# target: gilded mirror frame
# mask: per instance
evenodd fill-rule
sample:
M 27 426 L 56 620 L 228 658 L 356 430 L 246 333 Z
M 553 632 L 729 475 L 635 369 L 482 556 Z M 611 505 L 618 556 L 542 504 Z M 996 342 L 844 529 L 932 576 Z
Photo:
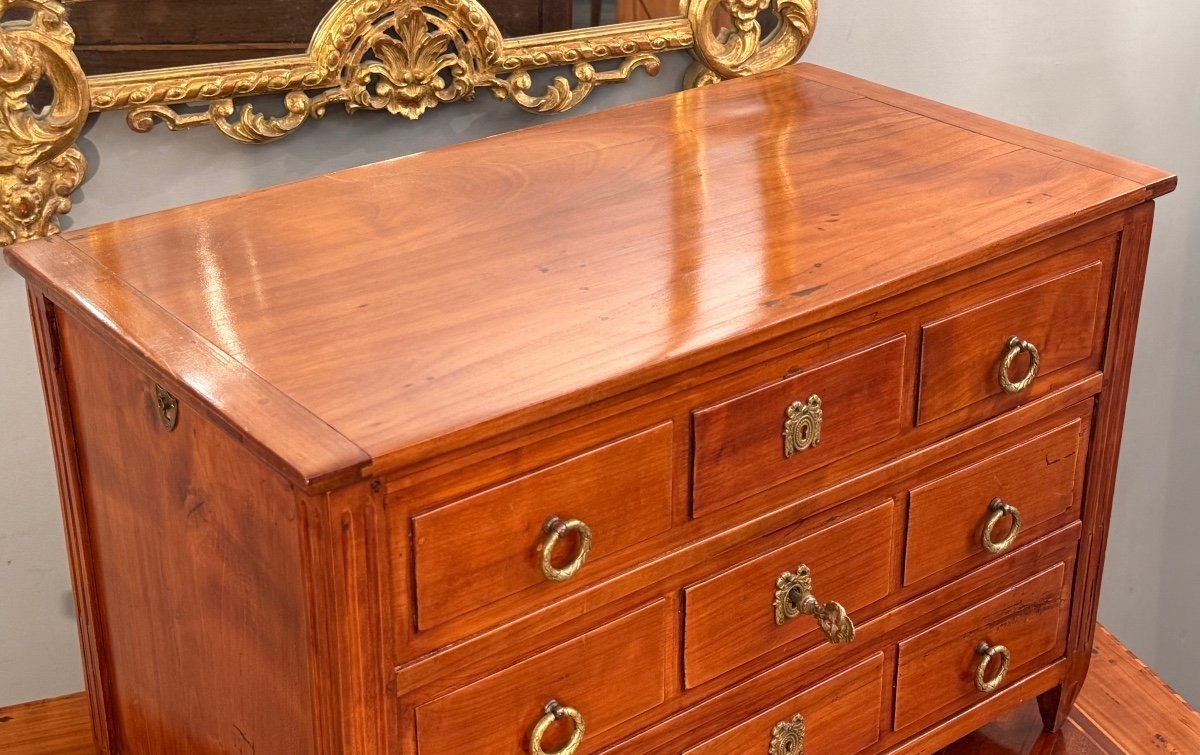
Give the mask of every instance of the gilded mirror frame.
M 481 88 L 532 113 L 560 113 L 574 108 L 598 86 L 626 81 L 636 70 L 657 74 L 660 53 L 688 49 L 696 59 L 686 75 L 684 86 L 697 86 L 784 66 L 798 60 L 809 43 L 817 21 L 817 0 L 681 0 L 680 16 L 505 39 L 479 0 L 337 0 L 315 30 L 304 54 L 104 75 L 85 75 L 73 51 L 74 35 L 63 6 L 53 0 L 0 0 L 0 19 L 21 8 L 27 18 L 0 23 L 0 245 L 53 234 L 86 173 L 86 160 L 74 145 L 90 113 L 124 109 L 131 129 L 144 133 L 160 122 L 173 131 L 208 125 L 240 143 L 262 143 L 282 138 L 337 104 L 348 110 L 384 111 L 414 119 L 439 104 L 472 99 Z M 237 100 L 280 94 L 287 112 L 271 117 Z M 540 91 L 534 87 L 531 70 L 567 68 Z M 48 85 L 53 92 L 51 104 L 39 109 L 30 103 L 36 88 Z M 773 16 L 773 29 L 765 34 L 759 20 L 766 14 Z M 614 60 L 601 69 L 595 63 Z

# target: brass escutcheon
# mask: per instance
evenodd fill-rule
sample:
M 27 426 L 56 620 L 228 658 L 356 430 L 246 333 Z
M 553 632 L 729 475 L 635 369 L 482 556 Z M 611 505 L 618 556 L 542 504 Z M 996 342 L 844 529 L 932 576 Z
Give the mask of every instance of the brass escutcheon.
M 550 699 L 543 708 L 544 713 L 535 724 L 530 734 L 529 743 L 530 755 L 571 755 L 576 752 L 583 740 L 585 729 L 585 724 L 582 714 L 573 708 L 562 706 L 556 700 Z M 541 739 L 552 724 L 565 717 L 570 718 L 573 723 L 573 729 L 570 739 L 561 749 L 553 751 L 545 751 L 541 744 Z
M 805 402 L 795 402 L 787 408 L 783 432 L 785 458 L 789 458 L 798 453 L 819 445 L 821 438 L 821 428 L 823 416 L 822 401 L 818 394 L 814 394 Z
M 1040 353 L 1035 345 L 1016 336 L 1012 336 L 1006 343 L 1006 350 L 999 369 L 999 384 L 1006 393 L 1017 394 L 1028 388 L 1037 375 L 1040 364 Z M 1026 375 L 1015 383 L 1010 377 L 1010 371 L 1014 360 L 1022 352 L 1029 354 L 1029 367 Z
M 796 713 L 791 719 L 777 723 L 772 730 L 772 736 L 767 755 L 803 755 L 805 747 L 805 739 L 806 733 L 804 716 Z
M 794 573 L 786 571 L 777 578 L 774 604 L 776 625 L 781 625 L 798 616 L 803 615 L 813 616 L 828 640 L 836 644 L 853 642 L 854 636 L 854 625 L 846 610 L 840 603 L 833 601 L 823 604 L 812 594 L 812 580 L 811 571 L 807 565 L 801 564 Z
M 1020 511 L 998 497 L 989 502 L 989 509 L 991 513 L 984 526 L 982 533 L 982 545 L 985 551 L 991 554 L 999 554 L 1004 552 L 1012 546 L 1018 537 L 1022 521 Z M 1006 516 L 1011 517 L 1011 527 L 1007 536 L 1001 542 L 995 542 L 992 538 L 993 528 Z
M 165 429 L 169 432 L 173 431 L 177 425 L 179 404 L 177 399 L 170 393 L 156 383 L 155 388 L 155 396 L 157 412 L 161 423 Z
M 592 534 L 590 528 L 580 520 L 573 519 L 564 521 L 552 515 L 543 526 L 546 536 L 542 544 L 540 563 L 544 577 L 550 581 L 564 581 L 574 576 L 585 565 L 592 543 Z M 579 542 L 575 555 L 568 564 L 560 568 L 553 565 L 552 561 L 553 551 L 560 538 L 570 532 L 576 532 Z
M 1009 668 L 1011 657 L 1010 651 L 1003 645 L 989 645 L 985 640 L 976 649 L 976 653 L 982 656 L 975 674 L 975 685 L 980 692 L 987 693 L 992 693 L 1000 687 Z M 1001 657 L 1000 667 L 990 680 L 985 677 L 990 660 L 997 655 Z

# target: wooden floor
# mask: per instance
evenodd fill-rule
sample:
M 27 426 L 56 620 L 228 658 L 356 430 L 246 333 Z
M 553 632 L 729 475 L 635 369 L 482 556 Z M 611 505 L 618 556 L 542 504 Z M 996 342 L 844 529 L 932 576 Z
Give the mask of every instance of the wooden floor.
M 941 755 L 1089 755 L 1129 754 L 1200 755 L 1200 716 L 1106 630 L 1098 630 L 1094 658 L 1088 678 L 1072 717 L 1062 733 L 1044 734 L 1036 706 L 1032 702 L 943 750 Z M 55 699 L 35 702 L 0 710 L 0 753 L 7 755 L 93 755 L 85 694 L 80 693 Z

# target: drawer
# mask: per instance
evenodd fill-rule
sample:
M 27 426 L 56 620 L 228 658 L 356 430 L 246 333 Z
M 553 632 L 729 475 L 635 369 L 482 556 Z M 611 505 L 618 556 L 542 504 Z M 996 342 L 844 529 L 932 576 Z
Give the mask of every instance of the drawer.
M 698 516 L 786 480 L 794 478 L 899 434 L 906 416 L 903 386 L 906 338 L 901 336 L 800 372 L 795 375 L 703 409 L 694 413 L 693 515 Z
M 856 610 L 888 596 L 893 564 L 893 535 L 894 503 L 889 500 L 698 583 L 685 588 L 684 650 L 685 682 L 690 689 L 786 644 L 798 651 L 824 639 L 815 617 L 787 611 L 785 607 L 802 591 L 797 577 L 803 566 L 808 568 L 812 593 L 820 602 L 837 601 L 848 611 L 852 621 Z
M 906 586 L 933 575 L 953 576 L 1033 540 L 1078 515 L 1082 489 L 1080 483 L 1090 423 L 1090 401 L 1084 415 L 932 482 L 911 489 L 904 576 Z
M 589 581 L 589 573 L 608 561 L 618 560 L 623 549 L 663 532 L 670 528 L 672 512 L 672 424 L 665 423 L 413 518 L 414 556 L 418 629 L 425 630 L 513 595 L 528 596 L 507 612 L 512 615 Z M 553 516 L 559 524 L 553 530 L 549 525 Z
M 457 755 L 461 753 L 511 753 L 532 751 L 531 741 L 543 724 L 546 728 L 539 741 L 544 752 L 561 750 L 581 728 L 584 739 L 579 753 L 593 751 L 593 743 L 621 735 L 620 724 L 663 703 L 675 650 L 667 601 L 659 600 L 619 619 L 545 651 L 482 680 L 416 708 L 418 749 L 421 755 Z M 545 710 L 552 701 L 559 703 L 559 720 Z
M 883 724 L 885 694 L 890 691 L 885 684 L 884 654 L 880 653 L 812 687 L 700 744 L 685 751 L 684 755 L 744 755 L 748 753 L 791 753 L 809 755 L 842 755 L 864 751 L 879 740 Z
M 932 723 L 953 710 L 979 701 L 1039 669 L 1064 654 L 1071 582 L 1066 564 L 1060 563 L 984 602 L 958 614 L 899 644 L 895 713 L 895 730 Z M 991 659 L 980 652 L 990 648 Z
M 1103 315 L 1110 273 L 1103 259 L 1110 259 L 1114 242 L 1110 238 L 1075 251 L 1076 256 L 1093 252 L 1092 261 L 923 326 L 919 389 L 918 424 L 924 424 L 985 401 L 972 420 L 995 414 L 1046 392 L 1050 375 L 1073 365 L 1081 365 L 1086 373 L 1100 368 Z M 1037 368 L 1033 371 L 1035 353 Z

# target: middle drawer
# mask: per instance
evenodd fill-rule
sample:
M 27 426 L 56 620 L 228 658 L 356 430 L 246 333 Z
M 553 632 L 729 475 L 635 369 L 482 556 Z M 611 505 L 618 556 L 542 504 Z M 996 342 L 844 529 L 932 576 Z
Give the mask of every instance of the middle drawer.
M 694 687 L 769 651 L 786 644 L 797 649 L 824 639 L 822 627 L 814 616 L 806 614 L 802 604 L 807 596 L 824 605 L 834 600 L 850 614 L 886 597 L 890 591 L 896 505 L 889 499 L 869 509 L 686 588 L 684 672 L 686 687 Z

